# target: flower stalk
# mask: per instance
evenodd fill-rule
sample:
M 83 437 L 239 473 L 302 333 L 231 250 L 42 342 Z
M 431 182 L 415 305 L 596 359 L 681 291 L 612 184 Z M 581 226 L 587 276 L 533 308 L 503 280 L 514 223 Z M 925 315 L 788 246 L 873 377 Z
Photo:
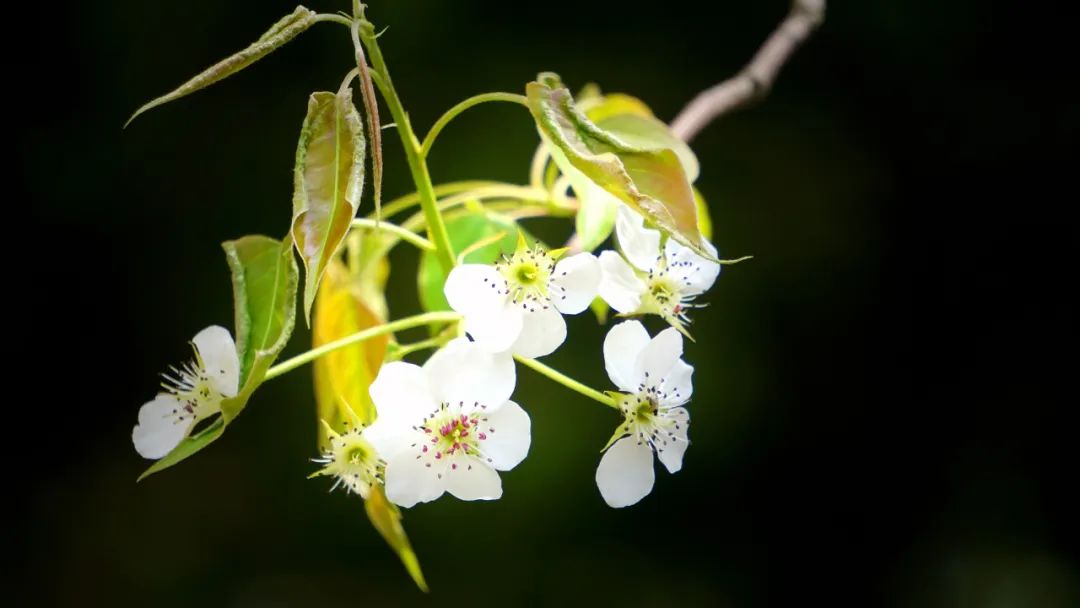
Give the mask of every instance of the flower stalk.
M 461 317 L 458 313 L 441 311 L 421 314 L 404 318 L 391 322 L 375 326 L 323 345 L 282 362 L 270 368 L 264 378 L 265 382 L 295 369 L 320 357 L 347 346 L 386 334 L 412 328 L 446 322 L 457 322 Z

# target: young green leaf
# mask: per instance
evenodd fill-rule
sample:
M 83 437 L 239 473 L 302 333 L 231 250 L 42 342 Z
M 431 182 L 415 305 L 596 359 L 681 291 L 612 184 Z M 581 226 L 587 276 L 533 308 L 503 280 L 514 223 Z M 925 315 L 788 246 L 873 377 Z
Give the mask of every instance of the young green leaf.
M 560 166 L 573 166 L 590 180 L 641 214 L 661 230 L 708 259 L 714 259 L 704 247 L 697 223 L 697 214 L 690 182 L 679 156 L 669 147 L 636 147 L 592 122 L 575 106 L 568 90 L 552 75 L 541 75 L 541 81 L 527 84 L 527 95 L 530 108 L 541 134 L 552 148 L 552 156 Z
M 369 388 L 383 362 L 390 337 L 385 335 L 336 350 L 314 361 L 313 370 L 318 417 L 340 432 L 346 425 L 369 424 L 375 419 L 374 406 L 369 393 Z M 334 260 L 326 269 L 315 305 L 312 334 L 314 348 L 385 322 L 363 299 L 360 285 L 340 261 Z M 320 425 L 320 444 L 325 447 L 325 431 Z
M 292 254 L 292 243 L 263 236 L 249 236 L 222 244 L 232 273 L 238 352 L 241 366 L 240 377 L 240 390 L 237 396 L 223 401 L 221 410 L 226 424 L 239 414 L 277 356 L 285 346 L 294 328 L 298 273 L 297 266 Z
M 294 181 L 292 236 L 305 267 L 304 313 L 310 323 L 310 312 L 323 272 L 344 241 L 359 205 L 364 183 L 364 157 L 366 144 L 362 121 L 352 101 L 350 89 L 346 88 L 338 93 L 316 92 L 311 95 L 296 154 Z
M 516 246 L 520 227 L 513 221 L 498 215 L 481 213 L 470 213 L 447 220 L 446 226 L 454 252 L 459 253 L 471 246 L 486 239 L 495 238 L 500 232 L 504 235 L 497 240 L 477 248 L 466 255 L 463 262 L 487 264 L 495 262 L 503 253 L 513 252 Z M 451 310 L 443 291 L 447 274 L 439 263 L 438 258 L 431 252 L 423 252 L 418 271 L 418 286 L 422 306 L 428 311 Z
M 373 525 L 399 557 L 402 563 L 416 584 L 422 591 L 427 592 L 428 588 L 423 576 L 418 559 L 401 524 L 402 516 L 398 508 L 387 500 L 381 486 L 374 486 L 370 496 L 365 502 L 365 509 L 369 518 Z
M 125 127 L 141 114 L 151 109 L 188 95 L 213 84 L 244 69 L 293 39 L 316 22 L 316 13 L 302 6 L 298 6 L 293 13 L 283 18 L 276 23 L 254 43 L 243 50 L 217 63 L 168 93 L 152 100 L 136 110 L 124 125 Z

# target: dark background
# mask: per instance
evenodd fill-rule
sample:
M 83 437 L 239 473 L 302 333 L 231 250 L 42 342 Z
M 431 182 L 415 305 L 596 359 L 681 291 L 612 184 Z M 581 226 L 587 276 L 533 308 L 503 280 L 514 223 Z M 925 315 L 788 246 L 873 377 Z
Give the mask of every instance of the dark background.
M 17 364 L 8 377 L 10 495 L 17 511 L 4 543 L 17 604 L 86 606 L 251 606 L 453 604 L 792 605 L 1063 607 L 1079 605 L 1075 427 L 1067 423 L 1066 385 L 1075 378 L 1075 304 L 1062 294 L 1074 281 L 1075 225 L 1066 220 L 1076 193 L 1052 183 L 1072 174 L 1064 149 L 1076 139 L 1078 115 L 1062 22 L 1051 12 L 980 1 L 833 4 L 823 29 L 789 64 L 768 101 L 709 126 L 694 143 L 721 253 L 755 260 L 725 270 L 696 319 L 687 357 L 696 367 L 691 450 L 679 475 L 659 472 L 653 493 L 633 509 L 610 510 L 592 481 L 600 449 L 616 421 L 610 413 L 522 368 L 516 397 L 530 412 L 534 426 L 531 458 L 503 477 L 506 496 L 493 504 L 446 499 L 407 511 L 405 522 L 433 591 L 421 595 L 366 520 L 359 501 L 312 480 L 315 433 L 310 377 L 306 369 L 264 386 L 223 440 L 184 464 L 136 485 L 144 463 L 129 442 L 138 407 L 155 393 L 158 372 L 187 356 L 186 341 L 208 323 L 231 324 L 231 293 L 219 242 L 248 233 L 284 234 L 289 223 L 292 155 L 309 91 L 335 88 L 352 60 L 347 35 L 340 26 L 322 24 L 241 75 L 119 128 L 131 110 L 254 39 L 293 3 L 192 1 L 175 3 L 115 2 L 50 5 L 9 65 L 26 83 L 9 93 L 18 179 L 7 200 L 9 287 Z M 370 18 L 389 29 L 381 41 L 401 97 L 421 133 L 456 100 L 487 90 L 521 91 L 538 70 L 556 70 L 574 90 L 591 81 L 642 98 L 668 120 L 697 92 L 735 72 L 783 17 L 784 1 L 692 4 L 371 1 Z M 430 161 L 435 180 L 491 178 L 524 182 L 537 134 L 521 108 L 496 104 L 469 111 L 444 132 Z M 548 360 L 597 387 L 607 386 L 599 351 L 603 330 L 584 314 L 569 323 L 573 341 Z M 395 256 L 391 304 L 396 317 L 414 310 L 413 253 Z M 386 193 L 392 197 L 411 189 L 396 133 L 386 132 Z M 565 225 L 541 225 L 536 231 L 553 240 L 566 235 Z M 299 328 L 286 354 L 302 351 L 309 334 Z M 348 3 L 317 0 L 310 7 L 331 13 Z

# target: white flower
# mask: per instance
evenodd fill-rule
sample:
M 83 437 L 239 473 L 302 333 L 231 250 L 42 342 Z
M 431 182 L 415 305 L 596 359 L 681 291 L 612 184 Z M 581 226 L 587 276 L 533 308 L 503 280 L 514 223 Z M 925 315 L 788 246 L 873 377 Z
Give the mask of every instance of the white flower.
M 159 459 L 167 454 L 186 437 L 197 422 L 218 413 L 223 399 L 236 396 L 238 390 L 240 365 L 234 341 L 228 330 L 219 326 L 210 326 L 199 332 L 192 340 L 195 359 L 179 367 L 170 367 L 170 373 L 163 374 L 162 388 L 166 389 L 141 407 L 132 435 L 135 448 L 140 455 L 149 459 Z
M 312 460 L 325 466 L 309 477 L 322 476 L 334 476 L 335 480 L 331 492 L 341 484 L 349 491 L 358 494 L 364 499 L 368 498 L 372 486 L 381 482 L 380 468 L 382 464 L 374 447 L 362 437 L 363 426 L 357 426 L 349 429 L 344 433 L 338 434 L 325 421 L 321 421 L 325 428 L 330 442 L 330 448 L 320 457 Z
M 498 471 L 510 470 L 524 459 L 530 447 L 530 417 L 510 399 L 516 379 L 513 361 L 508 353 L 491 353 L 464 338 L 458 338 L 434 354 L 423 367 L 403 362 L 394 362 L 384 365 L 369 390 L 379 416 L 362 434 L 385 460 L 385 487 L 387 498 L 404 508 L 434 500 L 447 491 L 462 500 L 491 500 L 501 497 L 502 489 Z
M 600 277 L 599 263 L 591 253 L 580 253 L 555 262 L 562 251 L 547 251 L 538 246 L 529 249 L 521 239 L 516 253 L 496 265 L 466 264 L 455 267 L 448 276 L 444 291 L 450 306 L 464 316 L 464 329 L 477 343 L 491 352 L 509 351 L 527 357 L 540 357 L 551 353 L 565 341 L 566 326 L 561 314 L 576 314 L 585 310 L 596 296 Z
M 618 508 L 635 504 L 650 492 L 654 483 L 653 452 L 671 474 L 679 471 L 688 442 L 689 413 L 683 406 L 692 395 L 692 367 L 681 360 L 683 342 L 680 333 L 673 328 L 666 329 L 651 339 L 642 324 L 636 321 L 627 321 L 614 326 L 609 332 L 604 343 L 605 366 L 611 380 L 624 394 L 619 395 L 619 407 L 625 419 L 613 436 L 596 471 L 596 483 L 607 505 Z
M 599 258 L 602 274 L 599 286 L 599 295 L 617 312 L 625 314 L 658 314 L 681 331 L 687 319 L 685 309 L 693 307 L 692 300 L 712 286 L 720 271 L 720 265 L 704 258 L 669 237 L 662 249 L 660 231 L 645 228 L 643 217 L 621 204 L 616 215 L 616 234 L 623 256 L 611 250 L 602 252 Z M 706 249 L 715 257 L 717 253 L 715 247 L 705 241 Z

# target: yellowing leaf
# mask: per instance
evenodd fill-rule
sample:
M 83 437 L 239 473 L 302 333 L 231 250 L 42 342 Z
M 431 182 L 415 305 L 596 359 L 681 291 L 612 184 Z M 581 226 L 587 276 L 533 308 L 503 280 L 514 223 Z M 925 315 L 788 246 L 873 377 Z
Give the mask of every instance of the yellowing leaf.
M 244 69 L 293 39 L 316 22 L 316 13 L 302 6 L 298 6 L 293 13 L 283 18 L 276 23 L 254 43 L 243 50 L 223 60 L 189 80 L 171 92 L 154 99 L 137 109 L 124 125 L 125 127 L 139 115 L 153 108 L 175 100 L 209 86 Z
M 364 183 L 364 158 L 366 143 L 361 119 L 352 102 L 350 89 L 345 88 L 340 93 L 316 92 L 311 95 L 296 154 L 294 177 L 292 236 L 305 267 L 304 311 L 306 319 L 310 320 L 310 312 L 323 272 L 344 241 L 358 208 Z
M 649 118 L 655 117 L 650 108 L 642 101 L 629 95 L 618 93 L 604 95 L 588 107 L 580 107 L 591 121 L 598 124 L 612 116 L 631 115 Z
M 636 147 L 590 121 L 574 104 L 569 92 L 553 74 L 541 75 L 541 81 L 527 84 L 528 103 L 541 134 L 552 148 L 553 159 L 562 167 L 572 166 L 593 182 L 641 214 L 658 228 L 708 259 L 715 259 L 704 247 L 697 223 L 696 208 L 690 182 L 679 156 L 669 147 Z
M 375 419 L 375 411 L 368 390 L 382 364 L 390 337 L 385 335 L 339 349 L 315 360 L 313 367 L 318 417 L 340 432 L 346 425 L 369 424 Z M 385 321 L 367 305 L 361 296 L 360 288 L 340 261 L 334 260 L 326 269 L 316 301 L 312 331 L 314 348 L 380 324 Z M 320 425 L 320 444 L 326 448 L 325 432 Z
M 420 589 L 427 593 L 428 589 L 417 557 L 401 524 L 402 515 L 397 507 L 388 501 L 384 494 L 381 486 L 374 486 L 370 496 L 365 502 L 365 509 L 371 522 L 390 546 L 398 555 L 409 574 Z

